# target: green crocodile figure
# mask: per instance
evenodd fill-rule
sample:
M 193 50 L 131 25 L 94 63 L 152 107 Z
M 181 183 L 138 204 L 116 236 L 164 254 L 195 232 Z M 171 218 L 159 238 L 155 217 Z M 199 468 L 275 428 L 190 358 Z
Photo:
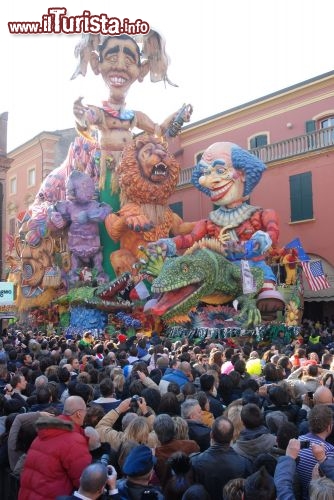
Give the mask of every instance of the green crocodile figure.
M 224 257 L 224 247 L 209 240 L 198 242 L 182 256 L 166 259 L 159 275 L 152 283 L 152 292 L 161 296 L 150 308 L 150 312 L 170 321 L 174 317 L 187 314 L 201 302 L 221 304 L 237 300 L 241 307 L 239 315 L 245 326 L 261 324 L 261 315 L 256 306 L 256 296 L 263 286 L 263 271 L 258 268 L 251 268 L 251 272 L 254 278 L 256 289 L 255 293 L 243 294 L 241 268 Z M 154 256 L 152 260 L 154 266 Z
M 99 309 L 107 312 L 111 312 L 117 310 L 123 310 L 123 311 L 132 309 L 132 303 L 127 299 L 131 286 L 131 277 L 129 273 L 124 273 L 123 275 L 109 283 L 95 287 L 91 286 L 82 286 L 70 289 L 67 294 L 61 296 L 53 302 L 56 304 L 62 305 L 83 306 Z

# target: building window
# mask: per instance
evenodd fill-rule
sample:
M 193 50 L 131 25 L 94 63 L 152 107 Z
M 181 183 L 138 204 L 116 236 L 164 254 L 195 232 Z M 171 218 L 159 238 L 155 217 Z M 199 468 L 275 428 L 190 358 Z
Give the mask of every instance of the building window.
M 318 148 L 330 146 L 334 144 L 334 129 L 333 131 L 334 123 L 334 116 L 329 116 L 314 120 L 310 120 L 306 122 L 306 133 L 311 134 L 317 131 L 317 135 L 309 135 L 308 139 L 308 143 L 310 148 Z
M 262 135 L 258 135 L 251 138 L 249 143 L 250 145 L 250 149 L 254 149 L 260 147 L 266 146 L 268 143 L 268 138 L 267 134 L 260 134 Z
M 323 128 L 334 127 L 334 116 L 330 116 L 332 117 L 327 117 L 327 118 L 320 121 L 320 128 L 325 129 Z
M 9 191 L 11 195 L 13 195 L 17 193 L 17 178 L 15 177 L 13 177 L 9 179 Z
M 172 211 L 178 215 L 179 215 L 180 218 L 183 219 L 183 202 L 176 202 L 169 205 L 169 206 Z
M 204 151 L 202 151 L 198 153 L 195 156 L 195 165 L 197 165 L 200 161 L 203 155 Z
M 16 219 L 14 218 L 10 218 L 9 221 L 9 233 L 11 236 L 15 236 L 16 223 Z
M 291 222 L 294 222 L 311 219 L 313 218 L 313 207 L 312 184 L 312 172 L 305 172 L 305 173 L 294 175 L 289 177 L 290 185 L 290 198 L 291 218 Z
M 32 168 L 28 170 L 28 187 L 31 187 L 36 185 L 36 172 L 35 168 Z

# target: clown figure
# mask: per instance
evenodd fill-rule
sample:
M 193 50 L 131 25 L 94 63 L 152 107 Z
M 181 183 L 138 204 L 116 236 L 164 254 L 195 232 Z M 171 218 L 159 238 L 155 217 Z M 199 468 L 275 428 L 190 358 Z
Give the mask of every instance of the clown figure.
M 162 247 L 167 256 L 172 256 L 189 247 L 202 238 L 210 236 L 218 239 L 226 245 L 227 257 L 239 266 L 242 259 L 249 260 L 250 267 L 257 266 L 263 270 L 265 283 L 261 292 L 273 292 L 273 297 L 278 298 L 278 293 L 275 289 L 276 279 L 271 269 L 265 262 L 265 256 L 271 245 L 276 246 L 278 241 L 279 233 L 278 216 L 274 210 L 250 205 L 248 201 L 251 193 L 260 180 L 266 167 L 261 160 L 235 144 L 228 142 L 220 142 L 213 144 L 205 150 L 201 159 L 194 169 L 192 177 L 193 184 L 206 195 L 210 196 L 211 200 L 218 208 L 209 213 L 208 219 L 198 221 L 192 231 L 188 234 L 160 240 L 156 244 Z M 151 245 L 152 251 L 155 245 Z

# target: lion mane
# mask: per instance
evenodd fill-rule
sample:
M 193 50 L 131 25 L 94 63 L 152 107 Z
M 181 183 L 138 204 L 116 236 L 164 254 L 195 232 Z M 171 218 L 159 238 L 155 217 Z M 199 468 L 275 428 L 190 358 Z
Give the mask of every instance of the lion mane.
M 156 137 L 144 135 L 137 138 L 125 147 L 122 154 L 121 160 L 116 169 L 116 173 L 119 179 L 119 184 L 121 192 L 121 205 L 123 206 L 127 203 L 135 202 L 144 205 L 166 205 L 169 198 L 175 190 L 178 182 L 180 167 L 175 158 L 168 150 L 168 143 Z M 162 161 L 168 168 L 164 182 L 156 183 L 152 182 L 144 176 L 140 165 L 139 156 L 141 149 L 149 144 L 162 146 L 166 154 Z

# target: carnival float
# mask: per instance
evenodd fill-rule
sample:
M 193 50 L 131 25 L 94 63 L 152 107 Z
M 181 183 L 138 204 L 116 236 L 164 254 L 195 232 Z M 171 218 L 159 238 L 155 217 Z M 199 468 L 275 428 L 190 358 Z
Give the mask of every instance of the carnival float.
M 152 30 L 143 37 L 84 35 L 76 48 L 79 64 L 72 78 L 86 74 L 89 63 L 95 75 L 101 75 L 109 90 L 108 99 L 99 106 L 86 104 L 79 97 L 73 108 L 78 135 L 70 147 L 66 159 L 45 178 L 31 206 L 17 217 L 17 235 L 7 242 L 8 279 L 16 285 L 16 305 L 18 321 L 40 329 L 47 327 L 48 331 L 65 332 L 69 336 L 89 330 L 96 335 L 121 330 L 131 335 L 139 329 L 147 333 L 157 329 L 174 338 L 179 336 L 223 338 L 254 335 L 273 338 L 283 326 L 288 337 L 298 333 L 303 305 L 298 249 L 279 246 L 279 223 L 275 210 L 249 205 L 250 195 L 261 179 L 266 167 L 261 160 L 235 144 L 222 142 L 209 145 L 198 164 L 193 168 L 192 182 L 216 207 L 205 220 L 184 221 L 169 208 L 169 201 L 178 183 L 180 166 L 169 150 L 168 140 L 178 134 L 191 117 L 192 106 L 185 104 L 158 126 L 143 112 L 126 109 L 125 98 L 134 81 L 141 82 L 149 73 L 152 82 L 163 81 L 171 84 L 167 76 L 168 62 L 164 41 L 157 31 Z M 134 135 L 135 127 L 143 132 Z

